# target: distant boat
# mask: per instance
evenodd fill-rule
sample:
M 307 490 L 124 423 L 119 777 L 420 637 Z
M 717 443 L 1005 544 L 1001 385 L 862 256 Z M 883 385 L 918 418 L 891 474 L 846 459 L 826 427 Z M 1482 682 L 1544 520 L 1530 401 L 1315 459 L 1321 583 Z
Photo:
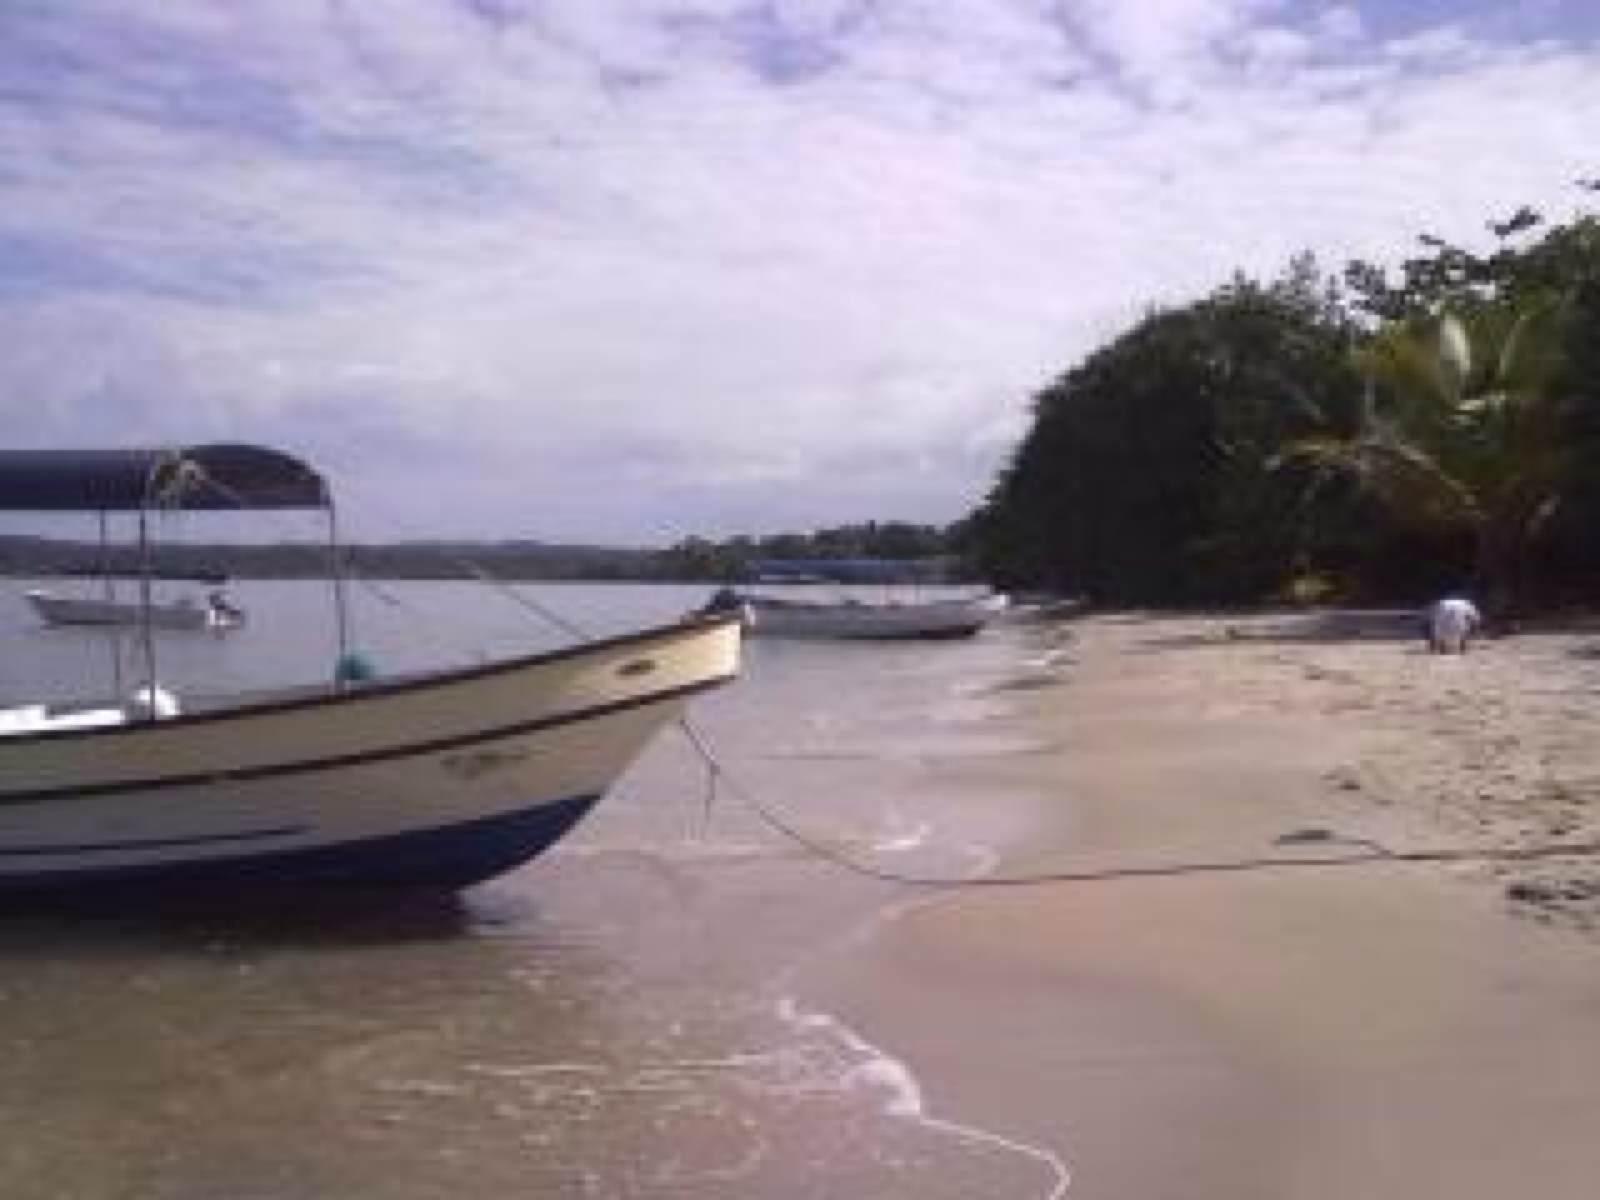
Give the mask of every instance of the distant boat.
M 588 811 L 660 728 L 680 715 L 691 696 L 733 679 L 738 669 L 741 630 L 730 616 L 709 616 L 537 654 L 455 669 L 382 677 L 351 646 L 331 501 L 322 477 L 289 455 L 250 445 L 210 445 L 159 451 L 0 451 L 0 509 L 19 511 L 139 511 L 176 509 L 322 508 L 327 514 L 337 635 L 328 678 L 302 687 L 212 699 L 177 696 L 157 683 L 153 613 L 140 616 L 143 663 L 129 697 L 67 705 L 24 703 L 0 711 L 0 893 L 49 891 L 75 898 L 105 890 L 325 885 L 462 887 L 504 871 L 544 851 Z
M 973 636 L 1005 609 L 1007 599 L 999 595 L 915 602 L 868 602 L 852 599 L 827 602 L 789 599 L 723 588 L 706 607 L 709 612 L 739 612 L 749 633 L 755 636 L 860 640 L 958 639 Z
M 1063 596 L 1052 593 L 1026 593 L 1011 595 L 1011 603 L 1004 617 L 1009 623 L 1051 622 L 1081 616 L 1089 611 L 1089 600 L 1082 596 Z
M 797 572 L 770 572 L 757 574 L 753 581 L 756 585 L 803 585 L 826 584 L 833 582 L 827 575 L 795 571 Z
M 25 593 L 26 599 L 40 617 L 48 624 L 74 626 L 138 626 L 144 621 L 146 612 L 151 627 L 164 630 L 198 631 L 203 630 L 222 631 L 238 627 L 246 621 L 244 611 L 214 594 L 204 605 L 186 596 L 174 601 L 142 606 L 138 603 L 86 597 L 67 596 L 41 589 L 30 589 Z

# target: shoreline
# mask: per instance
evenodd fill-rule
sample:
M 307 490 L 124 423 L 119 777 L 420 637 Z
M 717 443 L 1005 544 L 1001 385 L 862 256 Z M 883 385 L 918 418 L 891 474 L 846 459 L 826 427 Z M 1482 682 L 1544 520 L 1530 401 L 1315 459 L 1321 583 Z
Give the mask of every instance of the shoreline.
M 1600 1059 L 1589 1035 L 1600 996 L 1586 893 L 1563 882 L 1550 903 L 1530 884 L 1599 870 L 1593 860 L 1471 867 L 1401 864 L 952 890 L 896 911 L 856 947 L 807 972 L 809 1002 L 910 1068 L 933 1113 L 1056 1153 L 1076 1177 L 1071 1196 L 1204 1196 L 1493 1195 L 1531 1183 L 1545 1196 L 1589 1196 L 1600 1160 L 1588 1137 L 1600 1113 Z M 1019 710 L 1001 721 L 1039 737 L 1049 751 L 962 764 L 1010 790 L 1031 785 L 1039 821 L 1032 837 L 1005 852 L 1002 873 L 1022 874 L 1261 853 L 1284 833 L 1317 826 L 1394 845 L 1479 839 L 1488 847 L 1528 846 L 1533 838 L 1590 836 L 1597 820 L 1582 741 L 1585 699 L 1599 670 L 1569 635 L 1532 634 L 1488 643 L 1464 659 L 1434 659 L 1404 640 L 1280 638 L 1259 618 L 1120 616 L 1083 619 L 1033 636 L 1072 660 L 1062 681 L 1036 677 L 1007 691 Z

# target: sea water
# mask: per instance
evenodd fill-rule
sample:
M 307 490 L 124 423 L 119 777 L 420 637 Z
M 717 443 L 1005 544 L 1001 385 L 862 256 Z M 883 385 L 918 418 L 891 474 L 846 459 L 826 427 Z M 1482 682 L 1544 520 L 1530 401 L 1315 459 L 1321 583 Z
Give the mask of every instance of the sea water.
M 688 738 L 666 729 L 590 818 L 545 858 L 454 898 L 398 896 L 340 904 L 309 896 L 304 904 L 0 913 L 0 1193 L 9 1199 L 285 1200 L 325 1197 L 593 1196 L 830 1197 L 1053 1196 L 1064 1190 L 1064 1169 L 1051 1152 L 949 1120 L 921 1090 L 913 1064 L 897 1061 L 827 1011 L 807 986 L 810 973 L 870 948 L 873 928 L 926 895 L 839 865 L 950 879 L 985 870 L 1015 816 L 1005 797 L 975 796 L 944 771 L 950 757 L 1018 751 L 999 681 L 1027 656 L 1012 632 L 994 629 L 967 643 L 880 645 L 747 641 L 744 678 L 695 702 L 692 718 L 724 769 L 718 789 Z M 357 645 L 385 672 L 458 664 L 562 645 L 572 636 L 537 610 L 598 635 L 677 617 L 705 600 L 705 587 L 546 584 L 503 593 L 479 585 L 389 583 L 352 589 Z M 230 591 L 250 622 L 227 636 L 157 634 L 157 676 L 182 695 L 326 678 L 336 651 L 326 589 L 318 584 L 244 581 Z M 22 580 L 0 584 L 0 703 L 66 698 L 119 687 L 104 634 L 40 627 L 21 598 Z M 123 638 L 119 686 L 132 687 L 140 652 Z

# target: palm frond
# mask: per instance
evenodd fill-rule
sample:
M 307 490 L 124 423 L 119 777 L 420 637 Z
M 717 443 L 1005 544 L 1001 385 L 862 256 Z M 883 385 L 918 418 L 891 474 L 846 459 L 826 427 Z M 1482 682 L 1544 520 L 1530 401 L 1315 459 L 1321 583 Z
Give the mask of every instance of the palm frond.
M 1436 331 L 1434 352 L 1437 359 L 1437 369 L 1449 392 L 1455 396 L 1462 396 L 1473 369 L 1472 343 L 1465 326 L 1457 316 L 1447 313 L 1440 318 Z
M 1484 516 L 1476 494 L 1422 450 L 1394 438 L 1380 435 L 1347 439 L 1315 437 L 1298 440 L 1274 459 L 1274 468 L 1298 465 L 1326 475 L 1343 475 L 1378 498 L 1398 516 L 1412 523 L 1431 525 L 1475 525 Z
M 1564 300 L 1548 298 L 1530 304 L 1518 313 L 1501 345 L 1496 374 L 1501 387 L 1524 402 L 1546 397 L 1563 364 L 1570 307 Z

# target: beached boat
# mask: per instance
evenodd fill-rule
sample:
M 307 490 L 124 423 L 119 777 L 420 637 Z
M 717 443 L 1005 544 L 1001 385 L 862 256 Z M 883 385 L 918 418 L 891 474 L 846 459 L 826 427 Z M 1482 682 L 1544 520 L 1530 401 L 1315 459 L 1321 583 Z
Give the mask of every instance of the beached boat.
M 877 640 L 952 639 L 973 636 L 1005 609 L 1005 598 L 998 595 L 917 602 L 869 602 L 851 598 L 828 601 L 797 600 L 724 588 L 713 597 L 706 612 L 737 612 L 751 635 L 802 638 Z
M 133 602 L 63 595 L 43 589 L 30 589 L 25 594 L 27 601 L 43 621 L 49 624 L 71 626 L 137 626 L 146 620 L 156 629 L 184 631 L 220 631 L 240 627 L 245 621 L 244 611 L 215 595 L 202 605 L 187 595 L 167 603 L 152 603 L 146 606 Z
M 156 683 L 152 639 L 146 636 L 143 680 L 125 701 L 60 706 L 24 704 L 0 711 L 0 889 L 92 891 L 104 886 L 323 884 L 463 886 L 511 868 L 544 850 L 584 815 L 662 725 L 678 716 L 691 696 L 735 677 L 739 653 L 738 621 L 717 615 L 491 664 L 384 679 L 356 669 L 342 587 L 334 572 L 337 642 L 332 680 L 292 690 L 201 701 L 176 697 Z M 294 458 L 261 448 L 226 444 L 173 451 L 0 453 L 0 509 L 138 511 L 159 506 L 206 509 L 321 507 L 333 511 L 322 477 Z
M 1049 593 L 1012 594 L 1004 618 L 1006 622 L 1015 624 L 1046 623 L 1082 616 L 1088 612 L 1090 607 L 1087 598 L 1079 596 L 1061 596 Z

